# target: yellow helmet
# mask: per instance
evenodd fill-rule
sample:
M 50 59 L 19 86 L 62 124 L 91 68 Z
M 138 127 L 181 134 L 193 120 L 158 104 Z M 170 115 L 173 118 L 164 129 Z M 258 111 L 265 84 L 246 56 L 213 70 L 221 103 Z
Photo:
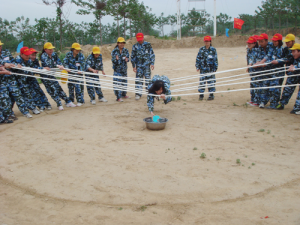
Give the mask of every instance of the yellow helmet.
M 295 41 L 295 35 L 291 34 L 288 34 L 284 40 L 282 41 L 284 42 Z
M 3 45 L 4 43 L 3 44 L 0 40 L 0 45 Z
M 44 49 L 54 49 L 55 47 L 49 42 L 48 42 L 44 44 Z
M 119 37 L 117 41 L 117 43 L 126 43 L 125 39 L 123 37 Z
M 98 47 L 93 47 L 93 51 L 92 49 L 93 54 L 100 54 L 100 48 Z
M 79 43 L 73 43 L 71 48 L 75 49 L 76 50 L 81 50 L 80 45 Z
M 292 48 L 289 49 L 291 50 L 300 50 L 300 44 L 299 43 L 295 43 L 292 47 Z

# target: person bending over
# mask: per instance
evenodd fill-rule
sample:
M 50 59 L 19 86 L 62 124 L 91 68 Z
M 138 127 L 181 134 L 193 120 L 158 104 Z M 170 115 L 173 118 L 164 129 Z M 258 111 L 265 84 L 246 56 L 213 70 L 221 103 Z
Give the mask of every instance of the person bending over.
M 160 98 L 163 99 L 165 104 L 166 104 L 172 101 L 172 98 L 168 95 L 171 95 L 170 86 L 170 81 L 167 76 L 161 75 L 163 76 L 155 75 L 151 81 L 148 87 L 147 104 L 147 105 L 152 117 L 156 114 L 153 113 L 154 109 L 154 100 L 155 96 L 152 95 L 159 95 Z

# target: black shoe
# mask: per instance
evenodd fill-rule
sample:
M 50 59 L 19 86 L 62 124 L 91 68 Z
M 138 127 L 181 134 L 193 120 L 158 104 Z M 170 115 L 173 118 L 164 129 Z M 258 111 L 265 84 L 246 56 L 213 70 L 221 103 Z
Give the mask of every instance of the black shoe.
M 13 123 L 13 120 L 6 119 L 0 123 L 2 126 L 2 124 Z
M 283 110 L 284 109 L 284 105 L 280 104 L 278 105 L 277 105 L 275 109 L 278 110 Z
M 290 111 L 290 114 L 296 114 L 296 112 L 298 112 L 293 109 L 294 110 Z
M 202 101 L 204 97 L 204 95 L 202 94 L 200 94 L 199 99 L 200 100 Z
M 9 115 L 8 119 L 13 120 L 18 120 L 18 118 L 14 115 L 10 116 Z
M 209 101 L 214 100 L 214 96 L 212 95 L 211 94 L 207 100 Z

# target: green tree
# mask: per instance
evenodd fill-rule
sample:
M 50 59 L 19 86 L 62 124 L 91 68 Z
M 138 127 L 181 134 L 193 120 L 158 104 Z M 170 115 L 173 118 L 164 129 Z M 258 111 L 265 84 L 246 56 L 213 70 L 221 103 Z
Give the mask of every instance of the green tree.
M 54 4 L 56 7 L 57 17 L 59 21 L 59 25 L 60 29 L 59 27 L 60 39 L 60 49 L 62 52 L 62 45 L 63 29 L 62 31 L 63 25 L 63 19 L 62 17 L 63 13 L 62 9 L 65 4 L 66 4 L 67 0 L 55 0 L 51 2 L 52 1 L 46 0 L 42 0 L 45 5 L 49 5 Z
M 99 32 L 100 38 L 100 43 L 102 46 L 102 26 L 101 21 L 102 17 L 106 15 L 107 13 L 106 1 L 104 0 L 98 1 L 100 0 L 85 0 L 87 1 L 81 0 L 72 0 L 73 3 L 80 7 L 82 7 L 82 9 L 79 9 L 76 13 L 80 15 L 87 15 L 93 13 L 96 19 L 97 22 L 98 20 L 98 25 L 100 33 Z
M 162 36 L 164 36 L 164 32 L 163 27 L 168 24 L 169 24 L 169 20 L 168 17 L 164 17 L 164 13 L 161 13 L 160 17 L 158 17 L 157 22 L 158 27 L 159 27 L 162 34 Z

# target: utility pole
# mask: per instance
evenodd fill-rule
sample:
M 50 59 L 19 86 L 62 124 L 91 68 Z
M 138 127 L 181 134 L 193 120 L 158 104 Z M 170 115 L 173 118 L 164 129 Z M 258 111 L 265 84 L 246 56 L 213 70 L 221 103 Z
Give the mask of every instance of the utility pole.
M 181 40 L 181 13 L 180 6 L 181 8 L 180 1 L 181 0 L 177 0 L 177 40 Z
M 214 37 L 216 37 L 217 33 L 217 22 L 216 7 L 216 0 L 214 0 Z

